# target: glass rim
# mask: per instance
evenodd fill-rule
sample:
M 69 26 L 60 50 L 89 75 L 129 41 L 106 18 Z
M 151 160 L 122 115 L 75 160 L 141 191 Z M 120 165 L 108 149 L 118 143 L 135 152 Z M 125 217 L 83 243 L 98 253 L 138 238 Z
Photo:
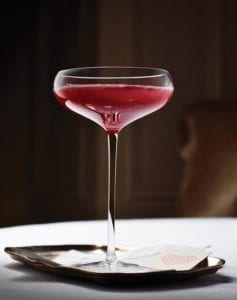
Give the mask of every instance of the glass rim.
M 170 76 L 170 74 L 168 70 L 161 68 L 144 67 L 124 66 L 96 66 L 94 67 L 81 67 L 64 69 L 59 71 L 58 74 L 59 75 L 64 77 L 82 79 L 103 80 L 116 79 L 120 80 L 127 79 L 143 79 L 148 78 L 146 79 L 152 78 L 156 78 L 161 77 L 166 75 Z M 92 70 L 92 69 L 96 70 L 105 69 L 125 69 L 144 70 L 157 72 L 159 71 L 160 73 L 148 75 L 141 75 L 135 76 L 137 75 L 125 76 L 86 76 L 72 75 L 64 74 L 64 72 L 72 71 L 76 71 L 76 70 L 80 71 L 87 70 Z

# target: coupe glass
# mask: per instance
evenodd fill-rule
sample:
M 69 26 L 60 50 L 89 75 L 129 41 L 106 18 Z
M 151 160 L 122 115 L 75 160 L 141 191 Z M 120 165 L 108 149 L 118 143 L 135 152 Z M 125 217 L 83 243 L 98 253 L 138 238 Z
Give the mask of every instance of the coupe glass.
M 64 107 L 95 122 L 103 128 L 107 134 L 108 144 L 108 229 L 107 250 L 105 258 L 102 262 L 90 263 L 84 266 L 86 269 L 101 272 L 143 272 L 143 269 L 134 265 L 124 263 L 118 260 L 116 255 L 115 240 L 115 207 L 116 185 L 116 168 L 117 154 L 118 134 L 125 126 L 134 121 L 162 108 L 171 98 L 174 89 L 172 79 L 168 71 L 163 69 L 136 67 L 90 67 L 86 68 L 76 68 L 59 71 L 54 82 L 54 94 L 59 103 Z

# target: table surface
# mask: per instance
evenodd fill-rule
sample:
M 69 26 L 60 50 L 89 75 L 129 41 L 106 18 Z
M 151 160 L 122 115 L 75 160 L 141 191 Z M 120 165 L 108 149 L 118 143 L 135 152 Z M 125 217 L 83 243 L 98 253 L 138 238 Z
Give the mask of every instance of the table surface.
M 117 246 L 145 246 L 161 244 L 182 244 L 194 246 L 199 245 L 212 245 L 213 255 L 226 259 L 226 266 L 215 274 L 202 276 L 195 279 L 181 282 L 165 283 L 158 283 L 151 286 L 144 285 L 134 286 L 107 287 L 88 282 L 81 282 L 77 279 L 70 279 L 36 271 L 24 265 L 14 261 L 4 252 L 4 247 L 11 246 L 46 245 L 61 244 L 103 244 L 106 239 L 106 221 L 91 221 L 69 222 L 11 227 L 0 229 L 0 300 L 24 300 L 79 299 L 134 299 L 138 300 L 161 299 L 193 299 L 237 299 L 237 218 L 190 218 L 186 219 L 146 219 L 118 220 L 116 226 Z

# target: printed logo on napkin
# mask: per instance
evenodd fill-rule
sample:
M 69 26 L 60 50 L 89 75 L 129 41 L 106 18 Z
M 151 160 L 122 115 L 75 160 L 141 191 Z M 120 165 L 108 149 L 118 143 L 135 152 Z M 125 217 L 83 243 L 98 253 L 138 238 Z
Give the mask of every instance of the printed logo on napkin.
M 212 253 L 209 251 L 207 251 L 207 247 L 198 248 L 186 246 L 165 246 L 161 248 L 157 254 L 146 256 L 131 258 L 123 259 L 124 262 L 136 264 L 141 266 L 150 268 L 156 270 L 174 270 L 179 271 L 190 270 L 193 268 L 210 255 Z

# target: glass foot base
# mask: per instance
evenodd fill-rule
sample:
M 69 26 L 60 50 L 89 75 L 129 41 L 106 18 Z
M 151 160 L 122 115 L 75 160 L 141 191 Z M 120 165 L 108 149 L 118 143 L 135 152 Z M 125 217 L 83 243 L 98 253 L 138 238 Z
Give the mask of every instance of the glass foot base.
M 79 268 L 86 271 L 98 273 L 143 273 L 151 271 L 149 270 L 151 269 L 147 268 L 133 264 L 129 264 L 124 262 L 118 261 L 112 263 L 108 263 L 105 261 L 100 261 L 102 262 L 91 263 L 83 265 L 82 264 Z

